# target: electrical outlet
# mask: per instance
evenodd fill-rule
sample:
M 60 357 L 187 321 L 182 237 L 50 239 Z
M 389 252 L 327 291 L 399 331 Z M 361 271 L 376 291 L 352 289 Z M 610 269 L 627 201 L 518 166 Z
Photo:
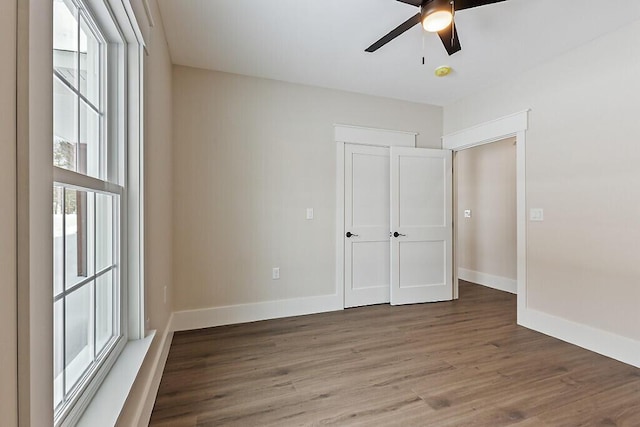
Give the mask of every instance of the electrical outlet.
M 312 220 L 314 217 L 314 212 L 313 208 L 307 208 L 306 211 L 306 219 L 308 220 Z
M 272 270 L 272 279 L 275 280 L 279 279 L 280 277 L 280 271 L 279 267 L 274 267 Z
M 464 209 L 464 217 L 467 218 L 471 218 L 472 216 L 472 211 L 470 209 L 466 209 L 465 211 Z

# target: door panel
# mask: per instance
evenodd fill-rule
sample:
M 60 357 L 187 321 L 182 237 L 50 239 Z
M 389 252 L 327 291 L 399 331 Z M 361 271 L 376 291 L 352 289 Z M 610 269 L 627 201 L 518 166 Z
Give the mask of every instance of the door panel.
M 399 223 L 399 227 L 426 226 L 445 226 L 445 189 L 443 171 L 443 160 L 439 158 L 431 158 L 402 156 L 400 160 L 401 167 L 399 171 Z
M 370 150 L 374 147 L 360 147 L 353 150 L 367 152 L 351 152 L 351 161 L 352 195 L 353 199 L 351 204 L 352 210 L 351 227 L 376 227 L 384 225 L 388 230 L 389 218 L 389 193 L 388 189 L 389 171 L 389 161 L 388 148 Z
M 391 281 L 390 298 L 393 305 L 451 300 L 453 296 L 452 275 L 452 180 L 451 151 L 395 147 L 391 147 L 390 153 L 391 207 L 391 231 L 399 234 L 391 239 Z
M 445 281 L 445 246 L 443 242 L 423 241 L 399 241 L 399 268 L 401 273 L 399 279 L 399 288 L 408 288 L 427 285 L 439 285 Z
M 352 242 L 352 258 L 353 272 L 352 277 L 353 281 L 352 289 L 380 288 L 389 286 L 390 269 L 389 264 L 390 250 L 388 236 L 386 240 L 379 242 L 374 241 L 370 242 Z
M 390 283 L 389 262 L 390 251 L 389 244 L 389 199 L 389 149 L 384 147 L 345 145 L 345 233 L 353 233 L 352 237 L 343 236 L 345 251 L 345 307 L 351 307 L 389 302 Z

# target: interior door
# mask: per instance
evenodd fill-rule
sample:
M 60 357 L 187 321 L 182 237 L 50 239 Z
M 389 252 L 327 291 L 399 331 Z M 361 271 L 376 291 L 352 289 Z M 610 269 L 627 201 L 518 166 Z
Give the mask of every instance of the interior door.
M 350 307 L 386 303 L 390 301 L 390 292 L 389 201 L 389 148 L 346 144 L 345 149 L 345 232 L 344 238 L 345 258 L 344 262 L 345 274 L 345 307 Z
M 396 147 L 391 147 L 390 152 L 391 210 L 391 280 L 390 297 L 392 305 L 451 300 L 453 296 L 452 272 L 452 154 L 450 150 L 442 150 Z

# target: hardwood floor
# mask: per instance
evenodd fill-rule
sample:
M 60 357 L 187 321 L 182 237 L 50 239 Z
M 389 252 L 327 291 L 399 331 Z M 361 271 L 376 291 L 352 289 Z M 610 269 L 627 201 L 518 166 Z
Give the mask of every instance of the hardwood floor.
M 396 307 L 383 305 L 358 308 L 337 312 L 176 333 L 173 341 L 151 420 L 150 426 L 296 426 L 319 425 L 357 426 L 640 426 L 640 370 L 516 325 L 516 296 L 461 281 L 459 301 Z

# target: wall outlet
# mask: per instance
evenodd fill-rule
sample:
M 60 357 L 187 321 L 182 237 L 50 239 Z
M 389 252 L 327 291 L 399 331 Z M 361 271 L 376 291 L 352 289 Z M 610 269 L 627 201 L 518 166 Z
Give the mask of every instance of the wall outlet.
M 306 211 L 306 219 L 308 220 L 312 220 L 314 217 L 314 212 L 313 208 L 307 208 Z
M 466 209 L 465 211 L 464 209 L 464 217 L 467 218 L 471 218 L 472 216 L 472 211 L 470 209 Z
M 272 279 L 275 280 L 279 279 L 280 277 L 280 271 L 279 267 L 274 267 L 272 270 Z

